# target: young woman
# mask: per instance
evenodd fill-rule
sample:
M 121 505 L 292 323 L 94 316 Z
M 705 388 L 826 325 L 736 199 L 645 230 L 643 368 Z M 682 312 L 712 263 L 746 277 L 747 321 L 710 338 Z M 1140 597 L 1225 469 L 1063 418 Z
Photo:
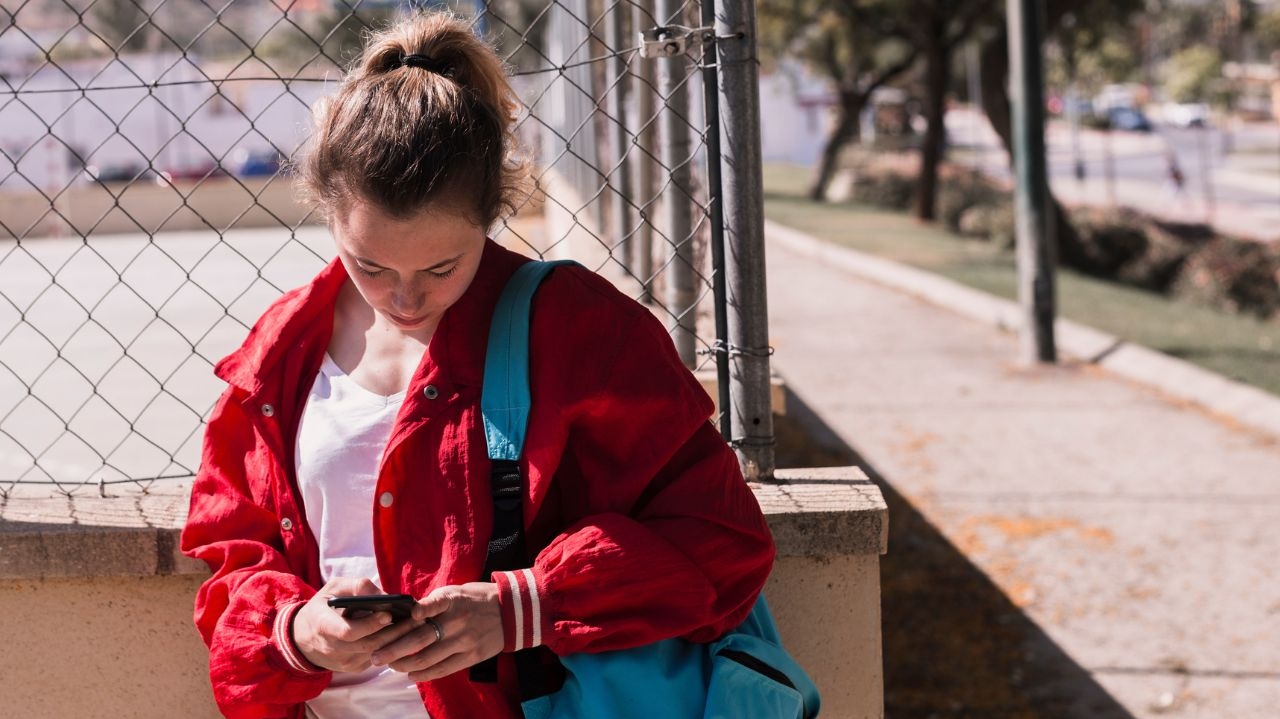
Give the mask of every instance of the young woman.
M 216 701 L 228 717 L 519 717 L 514 651 L 534 647 L 559 655 L 632 647 L 672 637 L 709 642 L 745 618 L 770 571 L 774 549 L 765 521 L 729 450 L 709 422 L 712 403 L 681 363 L 660 322 L 605 281 L 578 267 L 558 267 L 538 291 L 532 308 L 530 378 L 533 403 L 523 458 L 527 569 L 483 574 L 493 523 L 490 474 L 479 403 L 490 317 L 506 280 L 525 259 L 485 237 L 522 184 L 521 167 L 510 160 L 516 102 L 497 56 L 458 19 L 428 14 L 376 34 L 335 96 L 316 108 L 313 142 L 300 169 L 301 183 L 328 218 L 338 257 L 310 283 L 281 297 L 215 371 L 229 386 L 211 414 L 181 547 L 213 569 L 196 599 L 195 622 L 210 651 L 210 673 Z M 417 599 L 411 618 L 394 621 L 387 611 L 351 618 L 327 605 L 330 596 L 406 593 Z M 499 655 L 497 683 L 473 682 L 466 668 Z

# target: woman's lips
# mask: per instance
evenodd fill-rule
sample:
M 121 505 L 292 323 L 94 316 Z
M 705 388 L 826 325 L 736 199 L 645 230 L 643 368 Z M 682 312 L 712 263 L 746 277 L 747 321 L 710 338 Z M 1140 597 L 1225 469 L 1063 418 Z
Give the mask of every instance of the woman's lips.
M 395 323 L 402 326 L 409 327 L 420 325 L 427 319 L 426 317 L 410 318 L 405 318 L 392 314 L 385 315 Z

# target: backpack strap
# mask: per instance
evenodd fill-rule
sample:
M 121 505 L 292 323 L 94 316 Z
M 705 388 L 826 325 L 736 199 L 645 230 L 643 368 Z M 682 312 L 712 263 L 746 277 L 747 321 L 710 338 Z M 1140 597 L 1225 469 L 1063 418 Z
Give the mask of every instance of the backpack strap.
M 518 461 L 523 452 L 531 401 L 529 382 L 529 336 L 532 298 L 542 281 L 556 266 L 575 263 L 568 261 L 533 261 L 520 266 L 508 281 L 497 303 L 490 327 L 482 389 L 481 408 L 488 454 L 491 461 L 490 489 L 494 508 L 493 532 L 488 544 L 486 560 L 482 577 L 488 578 L 493 572 L 526 568 L 528 561 L 523 528 L 523 479 Z M 492 659 L 472 667 L 471 680 L 481 682 L 496 682 L 496 661 Z M 516 652 L 522 685 L 533 678 L 532 654 L 522 660 L 527 651 Z

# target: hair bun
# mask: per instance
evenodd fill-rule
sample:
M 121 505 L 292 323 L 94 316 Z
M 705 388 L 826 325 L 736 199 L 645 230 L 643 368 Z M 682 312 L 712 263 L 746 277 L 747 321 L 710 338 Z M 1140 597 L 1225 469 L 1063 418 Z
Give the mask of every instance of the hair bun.
M 449 75 L 452 71 L 452 65 L 447 61 L 435 59 L 425 54 L 414 53 L 403 55 L 400 59 L 401 66 L 407 66 L 422 69 L 440 75 Z

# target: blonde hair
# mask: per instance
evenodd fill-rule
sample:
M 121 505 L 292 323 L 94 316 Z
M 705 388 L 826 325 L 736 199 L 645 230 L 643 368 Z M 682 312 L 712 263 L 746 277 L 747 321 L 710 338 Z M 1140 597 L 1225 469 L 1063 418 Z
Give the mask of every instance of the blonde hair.
M 470 218 L 477 225 L 488 228 L 505 212 L 517 209 L 527 180 L 526 164 L 517 158 L 513 128 L 519 105 L 501 61 L 491 47 L 473 33 L 465 22 L 445 12 L 412 17 L 373 34 L 335 94 L 313 108 L 313 134 L 298 166 L 299 188 L 326 217 L 343 210 L 353 201 L 370 202 L 397 219 L 410 217 L 431 205 Z

